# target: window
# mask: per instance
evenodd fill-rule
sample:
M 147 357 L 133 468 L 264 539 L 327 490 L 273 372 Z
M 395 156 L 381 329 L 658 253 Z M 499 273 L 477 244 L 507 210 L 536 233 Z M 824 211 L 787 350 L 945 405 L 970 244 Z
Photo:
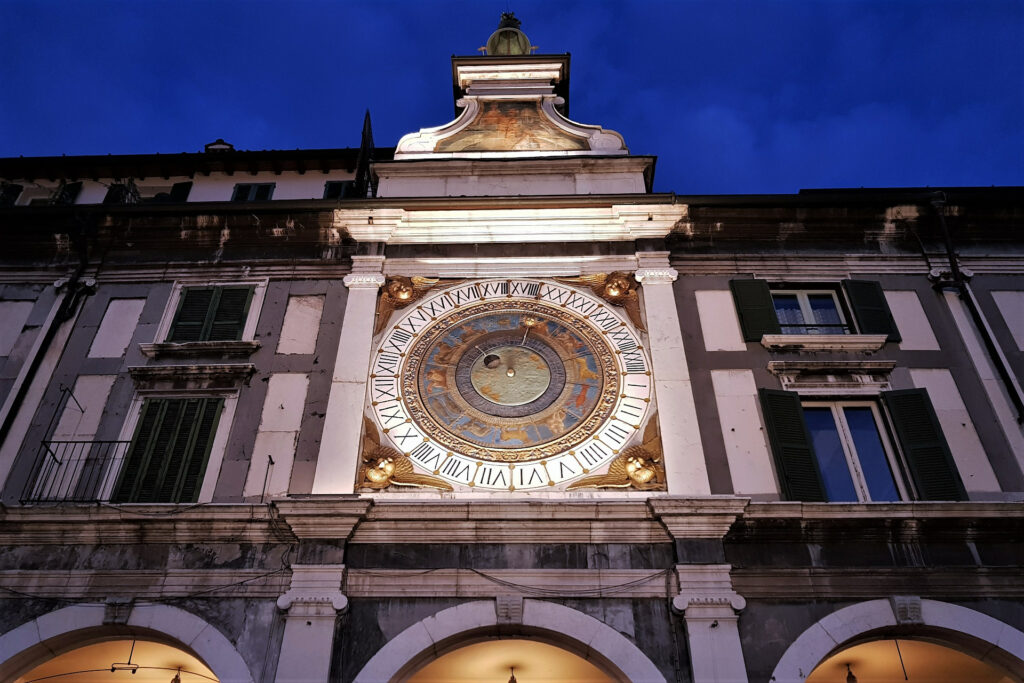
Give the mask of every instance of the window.
M 10 183 L 0 183 L 0 207 L 13 207 L 24 189 L 22 185 Z
M 326 181 L 323 198 L 326 199 L 341 199 L 354 195 L 355 183 L 351 180 L 345 181 Z
M 745 341 L 760 341 L 764 335 L 884 334 L 892 342 L 900 341 L 900 336 L 878 282 L 859 280 L 844 280 L 835 287 L 824 286 L 798 287 L 787 284 L 772 285 L 762 279 L 730 280 L 732 291 Z
M 102 204 L 172 203 L 186 202 L 193 183 L 189 181 L 180 182 L 169 185 L 148 185 L 138 186 L 130 179 L 128 182 L 112 184 L 108 189 Z
M 189 503 L 197 500 L 224 402 L 222 398 L 151 398 L 144 401 L 140 418 L 111 499 L 115 502 L 130 503 Z
M 772 290 L 771 295 L 775 311 L 782 333 L 787 334 L 846 334 L 850 332 L 836 292 L 825 290 L 787 291 Z
M 893 474 L 895 468 L 890 460 L 892 449 L 879 429 L 880 419 L 877 406 L 870 403 L 856 403 L 841 402 L 837 403 L 803 403 L 803 411 L 827 499 L 832 502 L 865 500 L 878 501 L 897 501 L 904 498 Z
M 760 389 L 761 404 L 783 494 L 789 500 L 838 502 L 847 501 L 894 501 L 915 497 L 921 500 L 966 500 L 966 494 L 926 391 L 921 389 L 881 392 L 881 403 L 869 401 L 805 401 L 795 392 Z M 891 421 L 895 438 L 890 440 L 885 417 Z
M 237 202 L 260 201 L 271 200 L 276 183 L 251 183 L 249 184 L 236 184 L 231 201 Z
M 254 290 L 254 286 L 205 286 L 183 288 L 178 303 L 177 309 L 167 337 L 167 342 L 232 341 L 241 340 Z

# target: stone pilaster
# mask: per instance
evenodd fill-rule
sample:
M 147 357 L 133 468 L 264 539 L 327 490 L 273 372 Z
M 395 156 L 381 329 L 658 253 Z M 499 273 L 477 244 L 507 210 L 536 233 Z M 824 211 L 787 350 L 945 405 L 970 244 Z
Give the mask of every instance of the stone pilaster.
M 653 376 L 664 452 L 668 492 L 675 495 L 709 495 L 710 488 L 689 373 L 672 285 L 678 276 L 677 271 L 669 266 L 668 252 L 638 252 L 637 256 L 639 268 L 635 272 L 636 280 L 642 284 Z
M 278 608 L 286 611 L 285 626 L 275 683 L 320 683 L 329 680 L 330 664 L 333 645 L 336 616 L 347 608 L 348 600 L 340 589 L 344 573 L 344 565 L 293 565 L 290 589 L 277 599 Z
M 746 600 L 732 589 L 730 574 L 731 566 L 727 564 L 714 565 L 677 565 L 676 569 L 681 592 L 673 600 L 673 608 L 683 613 L 687 627 L 687 635 L 694 683 L 747 683 L 748 679 L 738 629 L 738 611 L 745 607 Z
M 359 453 L 362 419 L 376 310 L 378 289 L 386 281 L 381 272 L 384 256 L 353 256 L 353 271 L 342 280 L 349 290 L 335 362 L 332 381 L 312 490 L 313 494 L 341 494 L 353 492 Z

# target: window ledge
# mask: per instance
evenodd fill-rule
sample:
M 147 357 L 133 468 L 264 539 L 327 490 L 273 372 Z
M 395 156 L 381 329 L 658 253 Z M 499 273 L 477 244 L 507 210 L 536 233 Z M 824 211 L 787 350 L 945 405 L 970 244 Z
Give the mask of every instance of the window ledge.
M 773 360 L 768 362 L 767 368 L 772 373 L 776 375 L 792 373 L 797 374 L 865 374 L 890 373 L 895 367 L 897 362 L 886 360 L 844 360 L 834 361 L 800 360 L 792 361 Z
M 761 345 L 770 350 L 843 351 L 857 352 L 878 351 L 883 347 L 887 340 L 887 335 L 883 334 L 864 335 L 860 334 L 828 334 L 808 335 L 786 334 L 765 334 L 761 340 Z
M 161 343 L 143 343 L 139 345 L 142 353 L 149 358 L 192 358 L 216 355 L 224 357 L 248 357 L 261 347 L 260 341 L 250 340 L 252 341 L 211 341 L 176 343 L 167 342 Z
M 253 363 L 228 363 L 230 364 L 176 365 L 166 365 L 132 366 L 128 368 L 132 377 L 137 380 L 174 379 L 200 379 L 225 378 L 233 380 L 247 378 L 256 371 Z

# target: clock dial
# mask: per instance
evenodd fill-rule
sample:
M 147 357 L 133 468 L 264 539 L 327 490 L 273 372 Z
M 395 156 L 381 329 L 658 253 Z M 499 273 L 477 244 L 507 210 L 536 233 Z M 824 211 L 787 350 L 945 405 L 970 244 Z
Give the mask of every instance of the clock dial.
M 618 454 L 643 424 L 650 406 L 650 368 L 638 336 L 624 319 L 597 298 L 562 285 L 544 282 L 502 280 L 466 284 L 431 295 L 386 330 L 379 341 L 370 382 L 372 411 L 385 437 L 424 471 L 461 486 L 507 490 L 554 487 L 596 469 Z

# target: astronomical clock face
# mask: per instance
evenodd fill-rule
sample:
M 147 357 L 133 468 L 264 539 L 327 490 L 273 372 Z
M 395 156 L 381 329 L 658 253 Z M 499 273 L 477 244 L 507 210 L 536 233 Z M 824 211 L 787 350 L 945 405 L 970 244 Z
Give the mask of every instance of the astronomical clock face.
M 620 311 L 590 293 L 547 281 L 494 280 L 465 283 L 434 291 L 401 313 L 380 335 L 372 362 L 370 389 L 372 413 L 383 436 L 382 443 L 408 456 L 418 472 L 441 478 L 454 486 L 488 490 L 539 490 L 565 485 L 613 460 L 643 426 L 650 410 L 651 388 L 650 363 L 637 333 Z

